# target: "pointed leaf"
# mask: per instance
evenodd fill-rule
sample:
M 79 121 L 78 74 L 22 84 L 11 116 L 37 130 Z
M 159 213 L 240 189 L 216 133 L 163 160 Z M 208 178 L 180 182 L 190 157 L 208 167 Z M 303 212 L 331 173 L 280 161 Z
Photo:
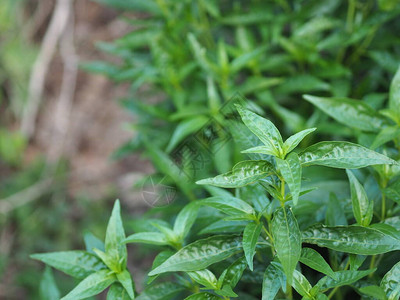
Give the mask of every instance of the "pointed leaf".
M 169 143 L 166 149 L 166 152 L 170 152 L 183 140 L 188 136 L 193 133 L 197 132 L 200 129 L 207 123 L 208 119 L 207 117 L 203 116 L 199 116 L 186 120 L 182 121 L 176 128 L 172 136 L 169 141 Z
M 284 154 L 290 153 L 293 149 L 295 149 L 300 142 L 309 134 L 316 130 L 316 128 L 309 128 L 311 129 L 306 129 L 299 132 L 289 137 L 284 143 L 283 148 Z
M 196 182 L 198 184 L 204 185 L 205 184 L 228 188 L 235 188 L 244 186 L 253 183 L 262 178 L 264 178 L 272 174 L 273 170 L 273 166 L 269 162 L 265 161 L 254 161 L 250 160 L 240 162 L 233 167 L 232 171 L 219 175 L 213 178 L 204 179 Z
M 398 262 L 386 273 L 382 280 L 380 284 L 389 300 L 394 300 L 399 299 L 400 295 L 400 262 Z
M 253 271 L 253 258 L 256 252 L 256 245 L 261 232 L 262 226 L 262 224 L 257 224 L 253 222 L 247 225 L 244 230 L 243 237 L 243 248 L 246 259 L 248 264 L 251 271 Z
M 373 214 L 373 202 L 369 200 L 365 191 L 363 187 L 356 178 L 350 170 L 346 170 L 350 182 L 351 194 L 353 212 L 356 220 L 359 225 L 364 226 L 368 226 L 372 220 Z
M 358 226 L 344 226 L 328 227 L 321 225 L 317 225 L 303 231 L 303 242 L 314 244 L 316 244 L 321 247 L 326 247 L 333 250 L 349 253 L 364 255 L 373 255 L 380 254 L 396 250 L 400 250 L 400 240 L 384 233 L 376 229 Z
M 127 292 L 121 284 L 116 282 L 112 284 L 107 294 L 107 300 L 131 300 L 131 297 L 129 296 Z
M 316 285 L 317 286 L 323 291 L 328 289 L 342 286 L 347 285 L 349 285 L 374 272 L 377 269 L 368 269 L 370 270 L 360 271 L 348 270 L 335 272 L 336 277 L 337 279 L 336 280 L 330 277 L 325 276 L 321 280 L 320 279 Z
M 275 156 L 280 156 L 280 150 L 283 144 L 282 138 L 278 130 L 272 122 L 256 114 L 237 105 L 237 109 L 242 119 L 245 124 L 265 145 L 270 147 L 271 149 L 275 149 Z
M 31 258 L 42 261 L 42 262 L 71 276 L 80 279 L 82 279 L 93 273 L 102 269 L 107 269 L 106 265 L 96 256 L 84 251 L 76 250 L 74 251 L 50 252 L 51 253 L 35 254 L 31 255 Z
M 276 156 L 276 152 L 275 148 L 271 148 L 273 147 L 266 145 L 262 145 L 264 146 L 258 146 L 247 149 L 243 151 L 240 152 L 243 153 L 253 153 L 264 154 L 269 155 Z
M 389 94 L 389 106 L 390 110 L 394 111 L 399 117 L 400 113 L 400 66 L 399 66 L 395 75 L 391 82 Z
M 134 288 L 131 276 L 129 272 L 126 269 L 121 272 L 116 274 L 117 279 L 121 284 L 127 292 L 130 298 L 133 299 L 134 299 L 135 296 L 134 292 Z
M 299 154 L 300 161 L 303 166 L 318 165 L 332 167 L 332 168 L 355 169 L 365 167 L 370 165 L 389 164 L 396 164 L 398 163 L 388 157 L 359 145 L 348 142 L 342 142 L 332 141 L 330 142 L 320 142 L 309 147 Z
M 288 185 L 292 195 L 293 203 L 295 205 L 297 204 L 301 188 L 301 178 L 302 170 L 298 155 L 294 152 L 289 154 L 285 160 L 279 159 L 281 158 L 276 158 L 277 166 L 283 177 Z
M 60 299 L 60 292 L 57 286 L 53 276 L 53 273 L 50 267 L 46 266 L 45 270 L 42 277 L 40 284 L 39 292 L 41 300 L 56 300 Z
M 199 240 L 182 248 L 175 254 L 165 261 L 165 262 L 149 273 L 150 276 L 167 272 L 182 271 L 194 271 L 206 268 L 210 265 L 223 260 L 237 253 L 241 252 L 242 248 L 242 242 L 240 237 L 227 235 L 222 235 L 218 236 L 213 236 L 205 239 Z
M 119 272 L 120 271 L 120 267 L 119 262 L 114 259 L 115 258 L 102 251 L 98 249 L 94 248 L 93 250 L 94 252 L 102 261 L 109 269 L 115 272 Z
M 229 221 L 223 219 L 215 222 L 202 229 L 199 233 L 200 234 L 231 233 L 239 233 L 243 232 L 244 229 L 248 222 L 248 220 L 233 220 Z
M 347 126 L 365 131 L 371 131 L 376 132 L 388 124 L 386 118 L 379 114 L 372 108 L 364 102 L 347 98 L 339 98 L 341 97 L 329 98 L 319 97 L 308 95 L 304 95 L 304 99 L 305 99 L 316 106 L 339 122 Z
M 164 233 L 156 232 L 144 232 L 140 233 L 132 234 L 122 241 L 125 243 L 140 243 L 156 245 L 167 245 L 169 244 L 167 239 Z
M 388 142 L 391 141 L 400 136 L 400 128 L 397 126 L 390 126 L 382 129 L 379 133 L 375 138 L 371 146 L 370 147 L 371 149 L 375 149 Z
M 68 295 L 64 296 L 61 300 L 76 300 L 83 299 L 99 294 L 109 286 L 116 281 L 116 277 L 114 274 L 110 274 L 110 270 L 101 270 L 97 272 L 90 275 L 80 282 Z
M 244 271 L 247 267 L 246 257 L 241 257 L 234 262 L 223 272 L 218 280 L 219 287 L 220 286 L 229 285 L 233 288 L 237 285 L 241 278 Z
M 303 248 L 302 251 L 301 256 L 299 260 L 302 263 L 315 270 L 331 277 L 336 280 L 336 278 L 335 274 L 329 265 L 321 255 L 315 250 L 311 248 Z
M 293 273 L 301 254 L 301 235 L 297 221 L 290 208 L 279 208 L 274 214 L 271 226 L 271 230 L 274 238 L 274 245 L 280 262 L 287 277 L 289 282 L 292 282 Z
M 387 300 L 386 295 L 383 289 L 379 286 L 374 285 L 370 285 L 368 286 L 364 286 L 360 288 L 359 289 L 360 292 L 375 299 L 382 300 Z
M 105 242 L 105 249 L 107 254 L 114 258 L 115 262 L 122 262 L 126 265 L 127 253 L 126 246 L 124 242 L 125 234 L 121 218 L 120 211 L 120 204 L 119 200 L 116 200 L 114 206 L 107 228 Z
M 301 296 L 305 297 L 310 296 L 310 291 L 312 287 L 307 278 L 298 271 L 296 270 L 294 270 L 293 277 L 293 287 Z
M 207 269 L 203 269 L 205 270 L 193 271 L 187 272 L 191 279 L 207 288 L 208 289 L 217 289 L 217 279 L 213 273 L 209 270 Z
M 198 209 L 198 204 L 196 203 L 192 203 L 187 205 L 179 212 L 175 221 L 173 230 L 176 236 L 180 239 L 181 239 L 185 238 L 195 221 L 197 217 Z
M 212 197 L 201 200 L 197 204 L 202 205 L 213 207 L 229 215 L 234 216 L 250 216 L 255 215 L 255 210 L 246 202 L 240 199 L 233 197 L 225 197 L 215 196 L 217 197 Z
M 104 243 L 98 238 L 90 232 L 88 230 L 84 235 L 84 240 L 86 248 L 86 250 L 90 253 L 94 253 L 93 250 L 95 248 L 100 249 L 98 250 L 104 251 L 105 249 Z
M 282 277 L 285 277 L 281 270 L 276 267 L 272 264 L 270 264 L 266 269 L 264 275 L 262 289 L 262 300 L 274 300 L 276 295 L 281 287 Z

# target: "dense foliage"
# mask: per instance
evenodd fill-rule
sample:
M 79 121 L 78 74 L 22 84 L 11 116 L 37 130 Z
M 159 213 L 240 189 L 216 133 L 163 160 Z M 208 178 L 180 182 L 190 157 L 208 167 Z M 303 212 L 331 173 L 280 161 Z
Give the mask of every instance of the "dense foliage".
M 157 202 L 150 212 L 163 217 L 137 220 L 134 227 L 136 233 L 126 236 L 120 214 L 120 203 L 116 202 L 106 231 L 104 243 L 90 233 L 85 236 L 86 251 L 68 251 L 32 255 L 37 259 L 81 281 L 64 299 L 83 299 L 97 294 L 109 287 L 106 299 L 210 299 L 273 299 L 277 298 L 330 299 L 398 299 L 400 295 L 400 205 L 400 73 L 397 59 L 400 49 L 395 41 L 400 26 L 398 19 L 400 8 L 396 1 L 281 1 L 271 2 L 249 1 L 128 1 L 102 0 L 112 5 L 139 13 L 128 21 L 137 29 L 111 44 L 99 43 L 100 48 L 121 58 L 121 64 L 116 66 L 101 62 L 87 63 L 85 68 L 106 74 L 116 81 L 130 81 L 132 95 L 121 103 L 138 117 L 134 126 L 137 133 L 133 140 L 118 151 L 117 158 L 141 149 L 159 171 L 149 179 L 177 191 L 173 203 Z M 127 269 L 127 243 L 150 244 L 157 253 L 144 291 L 137 293 L 133 282 L 135 275 Z M 46 269 L 41 291 L 46 300 L 60 297 L 50 270 Z

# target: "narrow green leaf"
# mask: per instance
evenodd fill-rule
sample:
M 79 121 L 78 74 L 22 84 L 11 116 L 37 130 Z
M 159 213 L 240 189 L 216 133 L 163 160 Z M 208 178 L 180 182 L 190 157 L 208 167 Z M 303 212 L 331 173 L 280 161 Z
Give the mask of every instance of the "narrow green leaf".
M 187 205 L 179 212 L 175 221 L 173 230 L 176 236 L 180 239 L 181 239 L 185 238 L 195 221 L 197 217 L 198 209 L 198 203 L 191 203 Z
M 369 200 L 365 191 L 363 187 L 356 178 L 350 170 L 346 170 L 350 182 L 351 194 L 353 212 L 356 220 L 359 225 L 364 226 L 368 226 L 372 220 L 373 214 L 373 201 Z
M 140 233 L 132 234 L 122 241 L 125 243 L 140 243 L 156 245 L 168 245 L 168 241 L 164 233 L 156 232 L 144 232 Z
M 258 146 L 254 147 L 241 151 L 241 153 L 255 153 L 269 155 L 276 156 L 276 152 L 275 148 L 270 147 L 272 146 L 266 145 L 262 145 L 264 146 Z
M 84 279 L 68 294 L 60 300 L 76 300 L 83 299 L 99 294 L 109 286 L 116 281 L 116 277 L 114 274 L 110 274 L 110 270 L 101 270 L 97 272 L 90 275 Z
M 265 145 L 270 147 L 271 149 L 275 149 L 275 156 L 279 156 L 282 148 L 283 144 L 282 138 L 278 130 L 272 122 L 256 114 L 237 105 L 237 109 L 242 119 L 245 124 Z
M 315 250 L 311 248 L 302 248 L 302 252 L 299 261 L 304 264 L 311 268 L 331 277 L 336 280 L 336 276 L 335 274 L 329 265 L 321 255 Z
M 326 247 L 333 250 L 343 252 L 364 255 L 373 255 L 380 254 L 396 250 L 400 250 L 400 240 L 384 233 L 379 230 L 371 228 L 358 226 L 344 226 L 328 227 L 321 225 L 317 225 L 303 231 L 303 242 L 307 243 L 316 244 L 321 247 Z
M 396 164 L 398 163 L 388 157 L 359 145 L 348 142 L 342 142 L 332 141 L 330 142 L 320 142 L 309 147 L 299 154 L 300 161 L 303 166 L 317 165 L 326 166 L 334 168 L 355 169 L 365 167 L 370 165 L 389 164 Z
M 106 265 L 96 256 L 85 251 L 76 250 L 74 251 L 50 252 L 51 253 L 35 254 L 31 255 L 31 258 L 42 261 L 42 262 L 71 276 L 80 279 L 82 279 L 93 273 L 102 269 L 107 269 Z
M 204 270 L 192 271 L 187 272 L 191 279 L 207 288 L 208 289 L 217 289 L 217 279 L 213 273 L 210 270 L 206 269 L 202 269 Z
M 218 236 L 213 236 L 205 239 L 199 240 L 182 248 L 175 254 L 165 261 L 165 262 L 149 273 L 150 276 L 167 272 L 182 271 L 194 271 L 204 269 L 210 265 L 223 260 L 242 250 L 242 242 L 240 237 L 227 235 L 222 235 Z
M 301 296 L 305 297 L 310 296 L 310 291 L 312 287 L 307 278 L 298 271 L 296 270 L 294 270 L 293 277 L 293 287 Z
M 246 202 L 240 199 L 233 197 L 225 197 L 215 196 L 217 197 L 212 197 L 201 200 L 197 202 L 199 205 L 203 205 L 213 207 L 231 216 L 250 216 L 255 215 L 255 210 Z
M 399 66 L 395 75 L 391 82 L 389 94 L 389 107 L 392 111 L 396 112 L 399 117 L 400 113 L 400 66 Z
M 370 285 L 368 286 L 364 286 L 360 288 L 359 289 L 360 292 L 375 299 L 382 300 L 387 300 L 386 295 L 383 289 L 379 286 L 374 285 Z
M 218 284 L 220 287 L 225 285 L 229 285 L 233 288 L 237 285 L 240 280 L 244 271 L 247 267 L 246 257 L 241 257 L 234 262 L 223 272 L 218 280 Z
M 301 233 L 295 217 L 292 212 L 290 208 L 279 208 L 274 214 L 271 226 L 271 230 L 274 238 L 274 244 L 277 254 L 277 255 L 289 282 L 292 282 L 293 272 L 299 260 L 301 253 Z
M 285 277 L 281 270 L 276 267 L 272 264 L 270 264 L 266 269 L 264 275 L 262 289 L 262 300 L 274 300 L 278 292 L 282 285 L 281 282 L 283 281 L 282 276 L 283 278 Z
M 239 233 L 243 232 L 244 229 L 248 222 L 248 220 L 233 220 L 229 221 L 225 220 L 219 220 L 215 222 L 202 229 L 199 233 L 200 234 L 231 233 Z
M 256 247 L 257 241 L 260 235 L 262 227 L 262 224 L 257 224 L 253 222 L 247 225 L 244 230 L 243 237 L 243 248 L 246 259 L 248 264 L 251 271 L 253 271 L 253 258 L 256 252 Z
M 131 300 L 131 298 L 128 294 L 127 292 L 121 284 L 117 282 L 116 282 L 112 284 L 107 294 L 107 300 Z
M 299 132 L 291 136 L 284 142 L 283 147 L 284 154 L 288 154 L 289 153 L 294 149 L 295 149 L 300 142 L 309 134 L 316 130 L 316 128 L 309 128 L 311 129 L 306 129 Z
M 84 233 L 84 240 L 87 252 L 92 253 L 94 253 L 93 249 L 96 248 L 102 251 L 106 250 L 105 249 L 104 243 L 90 232 L 88 231 Z
M 126 269 L 121 272 L 116 274 L 117 279 L 121 284 L 127 292 L 130 298 L 133 299 L 135 298 L 133 282 L 130 274 L 127 269 Z
M 219 175 L 213 178 L 204 179 L 196 182 L 198 184 L 204 185 L 207 184 L 216 186 L 220 187 L 231 188 L 235 188 L 244 186 L 255 182 L 260 179 L 264 178 L 272 174 L 273 170 L 273 167 L 268 161 L 254 160 L 240 162 L 233 167 L 232 171 Z
M 119 272 L 121 268 L 120 267 L 119 262 L 115 260 L 115 258 L 104 252 L 98 249 L 94 248 L 93 250 L 94 252 L 102 261 L 109 269 L 115 272 Z
M 370 131 L 374 132 L 378 131 L 389 124 L 386 118 L 379 114 L 372 108 L 365 103 L 364 102 L 347 98 L 339 98 L 341 97 L 329 98 L 319 97 L 308 95 L 304 95 L 303 98 L 316 106 L 330 116 L 339 122 L 347 126 L 365 131 Z
M 397 126 L 390 126 L 382 129 L 379 133 L 375 138 L 371 146 L 370 147 L 371 149 L 375 149 L 388 142 L 391 141 L 400 136 L 400 128 Z
M 325 276 L 321 280 L 320 279 L 316 285 L 317 286 L 323 291 L 333 288 L 342 286 L 346 285 L 350 285 L 355 282 L 368 275 L 374 272 L 377 269 L 368 269 L 370 270 L 358 271 L 351 270 L 339 271 L 335 272 L 336 277 L 337 279 L 336 280 L 330 277 Z
M 389 300 L 394 300 L 399 299 L 400 295 L 400 262 L 398 262 L 386 273 L 382 280 L 380 284 Z
M 120 204 L 119 200 L 116 200 L 114 206 L 107 228 L 106 232 L 105 243 L 105 248 L 106 252 L 109 256 L 113 257 L 115 261 L 126 265 L 127 253 L 126 246 L 124 242 L 125 238 L 125 234 L 120 213 Z
M 185 287 L 181 285 L 171 282 L 162 282 L 148 287 L 135 299 L 138 300 L 168 300 L 172 299 L 177 295 L 184 291 Z
M 169 250 L 164 250 L 157 255 L 153 261 L 152 268 L 150 269 L 154 269 L 160 265 L 164 262 L 176 252 Z M 156 276 L 148 276 L 147 284 L 151 284 L 154 280 L 158 278 L 158 275 L 154 275 Z
M 297 153 L 294 152 L 289 154 L 285 160 L 278 158 L 276 160 L 277 166 L 283 177 L 288 185 L 292 195 L 293 205 L 297 205 L 298 200 L 301 188 L 301 180 L 302 168 Z
M 196 117 L 186 120 L 182 121 L 176 128 L 172 136 L 169 141 L 169 143 L 166 149 L 167 153 L 171 152 L 178 144 L 188 136 L 193 133 L 198 131 L 200 129 L 207 123 L 208 119 L 207 117 L 203 116 L 196 116 Z
M 57 286 L 53 276 L 53 273 L 50 267 L 46 266 L 46 267 L 41 280 L 39 290 L 40 299 L 43 300 L 56 300 L 60 299 L 60 292 Z

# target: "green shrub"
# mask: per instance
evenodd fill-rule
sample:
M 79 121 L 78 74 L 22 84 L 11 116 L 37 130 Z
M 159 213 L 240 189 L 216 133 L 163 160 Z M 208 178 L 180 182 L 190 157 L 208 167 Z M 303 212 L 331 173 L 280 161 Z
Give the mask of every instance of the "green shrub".
M 120 214 L 120 203 L 116 201 L 107 229 L 104 243 L 94 237 L 85 240 L 87 251 L 73 251 L 36 254 L 33 257 L 82 281 L 63 299 L 82 299 L 98 294 L 111 285 L 106 299 L 135 299 L 135 292 L 131 275 L 127 268 L 127 243 L 142 243 L 162 247 L 148 275 L 148 287 L 136 299 L 184 299 L 228 299 L 238 297 L 242 299 L 272 299 L 279 298 L 328 299 L 336 294 L 339 299 L 360 296 L 381 299 L 398 299 L 400 295 L 400 263 L 398 253 L 400 249 L 399 187 L 400 163 L 384 155 L 357 144 L 345 141 L 325 141 L 314 144 L 299 152 L 294 150 L 304 138 L 316 129 L 306 129 L 283 140 L 281 134 L 272 122 L 238 105 L 237 108 L 244 124 L 264 144 L 243 151 L 267 156 L 261 160 L 245 160 L 237 164 L 227 173 L 198 181 L 197 184 L 216 186 L 211 196 L 188 204 L 177 215 L 172 225 L 166 222 L 151 222 L 145 231 L 126 236 Z M 382 115 L 353 99 L 305 97 L 339 121 L 355 127 L 378 132 L 371 143 L 399 159 L 399 152 L 393 146 L 399 146 L 399 71 L 392 83 L 389 105 Z M 346 169 L 349 182 L 331 179 L 325 168 Z M 53 292 L 55 284 L 49 284 L 47 291 Z M 235 189 L 235 194 L 222 188 Z M 347 191 L 350 187 L 350 200 Z M 303 177 L 310 178 L 309 183 Z
M 132 82 L 130 96 L 121 103 L 136 115 L 136 137 L 117 152 L 118 157 L 140 150 L 152 161 L 158 171 L 149 180 L 179 191 L 173 203 L 150 211 L 164 219 L 144 218 L 134 222 L 134 233 L 126 236 L 120 214 L 120 203 L 116 201 L 103 242 L 92 235 L 85 236 L 86 251 L 72 251 L 37 254 L 33 257 L 81 281 L 64 299 L 81 299 L 93 296 L 108 288 L 107 299 L 264 299 L 399 299 L 400 249 L 399 185 L 400 181 L 400 69 L 389 83 L 398 66 L 399 47 L 395 42 L 399 26 L 398 17 L 400 9 L 396 1 L 218 1 L 128 1 L 102 0 L 110 5 L 127 10 L 140 11 L 134 19 L 127 19 L 137 29 L 111 44 L 99 43 L 99 48 L 122 58 L 118 66 L 101 62 L 87 63 L 84 68 L 106 74 L 118 82 Z M 127 243 L 149 244 L 157 253 L 144 290 L 137 291 L 133 282 L 135 274 L 127 268 Z M 59 298 L 50 270 L 46 270 L 41 289 L 44 299 Z

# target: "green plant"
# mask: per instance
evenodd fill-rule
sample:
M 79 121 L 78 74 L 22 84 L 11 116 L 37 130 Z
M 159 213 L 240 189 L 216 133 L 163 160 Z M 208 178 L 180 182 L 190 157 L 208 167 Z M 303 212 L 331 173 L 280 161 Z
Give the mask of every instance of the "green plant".
M 259 114 L 266 114 L 287 135 L 318 125 L 318 135 L 340 135 L 349 138 L 349 130 L 339 131 L 337 124 L 328 123 L 326 116 L 317 109 L 310 114 L 310 104 L 300 100 L 303 93 L 311 93 L 325 96 L 361 98 L 378 105 L 382 98 L 381 92 L 387 90 L 389 77 L 397 70 L 396 55 L 400 54 L 400 48 L 395 42 L 399 26 L 398 18 L 400 6 L 396 1 L 345 1 L 341 0 L 319 1 L 217 1 L 211 0 L 193 1 L 155 0 L 141 1 L 97 0 L 116 8 L 141 13 L 133 18 L 127 16 L 126 21 L 134 26 L 131 32 L 111 43 L 97 43 L 100 49 L 119 58 L 121 63 L 110 64 L 103 61 L 84 64 L 85 69 L 107 75 L 117 82 L 129 82 L 131 86 L 130 94 L 122 102 L 124 107 L 135 115 L 135 137 L 118 151 L 117 158 L 140 150 L 157 168 L 156 176 L 167 177 L 163 182 L 176 187 L 185 195 L 179 199 L 193 199 L 205 192 L 192 184 L 198 179 L 227 171 L 243 158 L 239 151 L 243 146 L 232 139 L 227 146 L 217 151 L 211 150 L 214 156 L 206 168 L 201 165 L 202 172 L 182 186 L 182 178 L 169 169 L 161 168 L 159 161 L 161 155 L 168 158 L 185 139 L 203 127 L 208 120 L 213 119 L 212 128 L 228 127 L 225 117 L 220 110 L 236 92 L 252 100 L 251 105 Z M 147 101 L 154 98 L 155 105 L 148 105 Z M 312 142 L 306 139 L 303 146 Z
M 85 239 L 87 251 L 79 251 L 38 254 L 31 256 L 82 280 L 64 299 L 82 299 L 96 294 L 111 286 L 106 299 L 134 299 L 133 284 L 126 268 L 126 243 L 139 243 L 150 244 L 163 249 L 154 260 L 152 269 L 148 274 L 148 287 L 135 299 L 232 299 L 264 299 L 286 298 L 319 299 L 367 297 L 378 299 L 400 299 L 400 258 L 398 254 L 400 248 L 399 185 L 400 174 L 398 134 L 386 134 L 398 128 L 398 110 L 400 106 L 399 70 L 391 84 L 388 107 L 377 113 L 360 101 L 339 98 L 333 99 L 309 96 L 304 98 L 330 114 L 336 120 L 356 129 L 361 140 L 368 141 L 384 154 L 375 151 L 361 145 L 345 141 L 321 141 L 297 152 L 297 147 L 305 137 L 313 132 L 315 128 L 305 129 L 284 140 L 272 122 L 239 105 L 237 109 L 245 126 L 261 141 L 262 145 L 249 144 L 245 153 L 262 155 L 263 159 L 240 161 L 228 172 L 214 177 L 200 180 L 197 184 L 215 186 L 209 190 L 211 197 L 194 201 L 183 208 L 177 215 L 172 226 L 167 222 L 159 220 L 148 221 L 145 231 L 126 236 L 119 215 L 119 201 L 116 202 L 106 233 L 105 246 L 95 238 Z M 344 175 L 342 169 L 346 169 L 348 181 L 336 180 Z M 370 133 L 370 139 L 362 138 L 364 131 Z M 338 171 L 329 173 L 326 166 Z

